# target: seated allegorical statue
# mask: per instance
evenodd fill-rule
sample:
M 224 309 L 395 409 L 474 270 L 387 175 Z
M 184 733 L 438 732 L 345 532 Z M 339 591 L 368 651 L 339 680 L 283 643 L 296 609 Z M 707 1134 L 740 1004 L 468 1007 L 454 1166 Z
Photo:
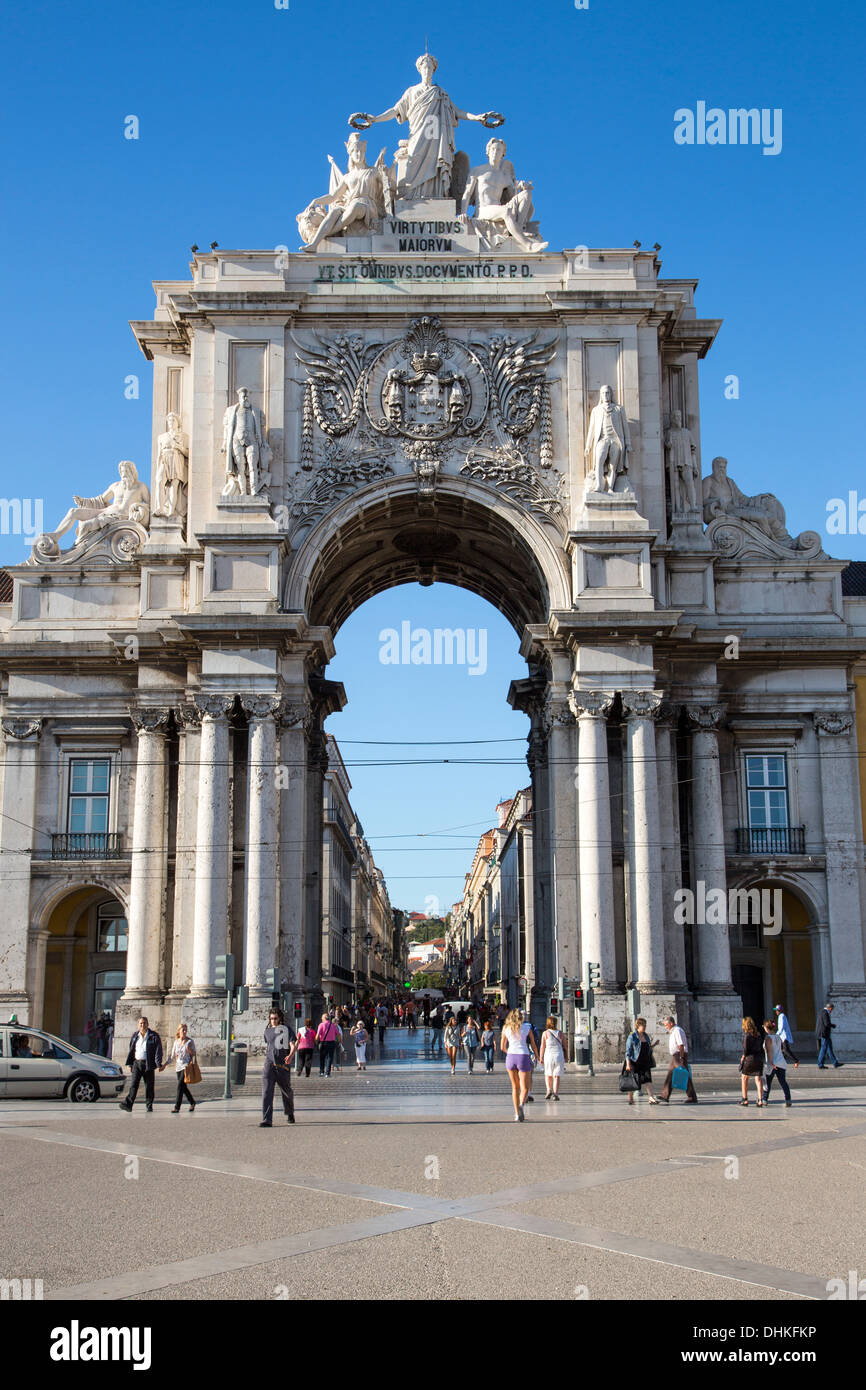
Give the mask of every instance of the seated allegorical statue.
M 146 528 L 150 519 L 150 496 L 148 487 L 139 480 L 135 463 L 124 459 L 118 465 L 119 481 L 111 484 L 101 495 L 91 498 L 74 495 L 74 503 L 55 530 L 38 539 L 35 548 L 52 550 L 56 547 L 60 537 L 77 522 L 75 544 L 79 543 L 95 532 L 125 521 L 136 523 Z
M 721 456 L 712 460 L 712 472 L 702 482 L 703 513 L 705 525 L 726 516 L 748 522 L 777 543 L 790 547 L 796 546 L 796 542 L 787 531 L 785 512 L 781 502 L 774 494 L 767 493 L 749 497 L 727 475 L 727 460 Z
M 331 156 L 331 184 L 329 193 L 313 200 L 297 218 L 299 232 L 306 245 L 300 249 L 312 252 L 326 238 L 348 232 L 359 235 L 365 230 L 371 230 L 380 222 L 392 205 L 391 175 L 384 163 L 385 149 L 381 151 L 375 167 L 370 167 L 366 160 L 366 141 L 354 133 L 345 144 L 349 156 L 347 173 L 343 175 Z
M 470 207 L 475 209 L 472 224 L 481 235 L 490 237 L 494 245 L 509 235 L 526 251 L 535 252 L 544 250 L 549 243 L 532 235 L 528 229 L 533 216 L 532 182 L 516 180 L 512 163 L 505 159 L 506 146 L 503 140 L 493 136 L 486 145 L 487 163 L 471 169 L 462 201 L 461 212 L 468 216 Z

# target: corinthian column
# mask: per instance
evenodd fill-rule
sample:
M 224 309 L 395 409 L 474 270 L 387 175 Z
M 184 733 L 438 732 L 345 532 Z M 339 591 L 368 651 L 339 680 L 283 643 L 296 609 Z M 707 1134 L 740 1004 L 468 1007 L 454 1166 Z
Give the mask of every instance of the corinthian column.
M 229 738 L 228 715 L 233 703 L 232 696 L 205 696 L 195 698 L 201 714 L 201 728 L 196 837 L 196 858 L 192 996 L 218 994 L 215 983 L 215 959 L 226 952 L 229 914 L 229 844 L 231 832 L 229 790 Z
M 581 962 L 596 961 L 601 965 L 601 991 L 616 990 L 616 973 L 614 927 L 612 846 L 607 738 L 607 718 L 613 705 L 613 696 L 604 692 L 576 690 L 571 693 L 570 704 L 578 722 L 578 741 L 577 778 L 580 921 L 581 925 Z
M 276 957 L 278 852 L 276 718 L 281 708 L 281 698 L 274 696 L 243 697 L 242 703 L 249 720 L 248 799 L 246 844 L 244 980 L 254 993 L 264 996 L 269 993 L 265 973 L 275 965 Z
M 692 735 L 691 780 L 692 787 L 694 887 L 703 882 L 704 888 L 697 892 L 698 900 L 705 900 L 713 890 L 721 890 L 722 900 L 727 901 L 726 862 L 720 766 L 717 729 L 724 712 L 720 705 L 688 705 L 687 715 L 694 727 Z M 728 993 L 732 992 L 730 946 L 727 924 L 695 923 L 697 977 L 696 988 L 699 994 Z
M 632 897 L 636 943 L 636 983 L 640 991 L 655 991 L 664 979 L 664 907 L 662 895 L 662 870 L 659 805 L 656 761 L 655 720 L 661 708 L 662 696 L 653 692 L 623 691 L 623 705 L 627 723 L 627 733 L 632 863 L 633 874 Z
M 2 816 L 0 820 L 0 849 L 3 874 L 2 881 L 3 922 L 0 955 L 0 1007 L 11 1012 L 16 1009 L 23 1020 L 28 1018 L 27 968 L 28 930 L 30 919 L 31 863 L 32 855 L 43 847 L 35 842 L 39 832 L 35 831 L 38 772 L 38 748 L 43 720 L 11 717 L 2 719 L 2 734 L 6 744 L 2 788 Z
M 126 981 L 124 995 L 135 1000 L 157 999 L 161 997 L 159 973 L 161 933 L 164 925 L 167 855 L 165 838 L 167 774 L 166 732 L 169 716 L 168 709 L 136 709 L 129 712 L 137 734 L 137 757 L 133 815 Z

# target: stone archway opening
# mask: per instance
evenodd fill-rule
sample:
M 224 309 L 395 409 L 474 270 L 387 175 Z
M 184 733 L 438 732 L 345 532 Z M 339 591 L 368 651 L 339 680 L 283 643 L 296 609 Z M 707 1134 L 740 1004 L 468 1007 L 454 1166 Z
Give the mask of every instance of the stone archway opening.
M 39 1026 L 85 1050 L 94 1050 L 95 1042 L 86 1025 L 104 1009 L 114 1017 L 116 1003 L 125 986 L 128 931 L 126 910 L 120 900 L 102 886 L 90 884 L 73 889 L 54 904 L 35 940 L 32 960 L 33 980 L 34 1020 Z

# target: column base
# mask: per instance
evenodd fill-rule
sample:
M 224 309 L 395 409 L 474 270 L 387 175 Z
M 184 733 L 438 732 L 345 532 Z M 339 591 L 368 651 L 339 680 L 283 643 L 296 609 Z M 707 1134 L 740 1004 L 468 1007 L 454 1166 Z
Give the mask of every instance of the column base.
M 26 991 L 9 990 L 11 991 L 0 991 L 0 1017 L 4 1022 L 9 1020 L 13 1014 L 17 1015 L 18 1023 L 31 1025 L 32 1019 L 32 1004 L 29 996 Z
M 728 986 L 703 986 L 696 989 L 691 1006 L 692 1032 L 687 1032 L 692 1056 L 705 1060 L 728 1060 L 742 1051 L 742 1028 L 743 1006 L 741 997 Z
M 836 1025 L 832 1035 L 834 1053 L 844 1051 L 847 1055 L 838 1058 L 842 1062 L 864 1058 L 864 1037 L 866 1033 L 866 985 L 841 983 L 832 985 L 828 992 L 828 1001 L 834 1005 L 832 1020 Z M 815 1041 L 816 1052 L 819 1044 Z
M 112 1059 L 125 1064 L 130 1039 L 137 1030 L 139 1017 L 145 1016 L 151 1029 L 159 1033 L 162 1039 L 164 1053 L 170 1050 L 177 1024 L 172 1022 L 173 1015 L 165 1006 L 163 992 L 150 987 L 125 992 L 117 1001 L 114 1016 L 114 1035 L 112 1047 Z
M 676 985 L 660 981 L 649 983 L 637 981 L 636 986 L 640 999 L 640 1013 L 647 1019 L 647 1034 L 653 1038 L 658 1037 L 660 1041 L 664 1035 L 663 1020 L 669 1016 L 675 1017 L 683 1026 L 688 1027 L 681 1018 L 678 1008 Z M 633 1027 L 634 1019 L 627 1019 L 629 1030 Z
M 594 992 L 594 1004 L 591 1012 L 598 1020 L 598 1028 L 593 1033 L 592 1038 L 593 1062 L 612 1062 L 624 1059 L 626 1039 L 631 1026 L 626 1016 L 626 998 L 622 989 L 612 990 L 596 988 Z

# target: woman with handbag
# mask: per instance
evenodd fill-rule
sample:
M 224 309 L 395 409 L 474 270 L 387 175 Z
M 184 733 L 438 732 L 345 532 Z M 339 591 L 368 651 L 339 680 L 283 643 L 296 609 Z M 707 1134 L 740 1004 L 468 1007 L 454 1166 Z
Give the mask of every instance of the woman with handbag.
M 195 1084 L 201 1080 L 201 1072 L 198 1064 L 194 1040 L 188 1034 L 187 1025 L 183 1023 L 177 1029 L 171 1056 L 176 1068 L 177 1087 L 176 1102 L 170 1113 L 179 1113 L 184 1096 L 188 1100 L 190 1112 L 194 1110 L 196 1103 L 189 1089 L 189 1084 Z
M 627 1039 L 626 1056 L 621 1075 L 620 1089 L 627 1092 L 629 1106 L 634 1104 L 636 1095 L 640 1094 L 641 1088 L 645 1087 L 651 1106 L 659 1103 L 653 1093 L 652 1084 L 652 1072 L 653 1062 L 652 1049 L 654 1045 L 646 1035 L 646 1018 L 636 1017 L 634 1028 Z
M 451 1068 L 451 1074 L 454 1075 L 456 1071 L 457 1050 L 461 1043 L 460 1025 L 452 1014 L 446 1022 L 444 1039 L 445 1049 Z
M 764 1043 L 760 1032 L 751 1017 L 742 1019 L 743 1041 L 743 1050 L 739 1065 L 742 1093 L 741 1106 L 748 1107 L 748 1082 L 750 1077 L 754 1078 L 757 1091 L 757 1107 L 763 1107 L 763 1077 L 765 1058 Z
M 468 1074 L 473 1075 L 475 1055 L 480 1042 L 481 1033 L 474 1015 L 470 1013 L 467 1018 L 466 1024 L 462 1031 L 461 1040 L 466 1053 L 468 1065 Z

